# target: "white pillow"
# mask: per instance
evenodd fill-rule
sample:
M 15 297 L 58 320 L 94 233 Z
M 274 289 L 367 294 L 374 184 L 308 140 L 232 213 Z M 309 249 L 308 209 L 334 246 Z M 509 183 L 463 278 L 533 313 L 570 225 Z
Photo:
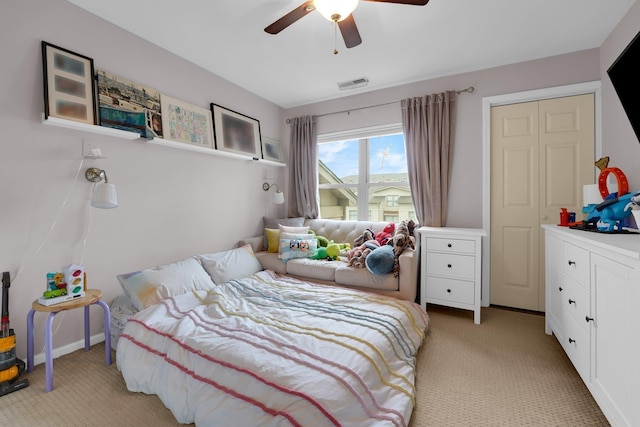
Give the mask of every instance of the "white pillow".
M 279 229 L 281 234 L 283 233 L 298 234 L 308 234 L 309 228 L 308 226 L 293 226 L 279 225 Z M 309 236 L 312 237 L 316 237 L 314 236 Z
M 207 290 L 215 286 L 211 279 L 200 263 L 194 258 L 189 258 L 182 261 L 117 276 L 120 283 L 125 293 L 131 300 L 137 309 L 141 310 L 166 298 L 186 293 L 192 290 Z
M 209 274 L 214 283 L 219 284 L 249 276 L 264 269 L 256 257 L 249 243 L 244 246 L 230 250 L 211 254 L 197 255 L 207 273 Z

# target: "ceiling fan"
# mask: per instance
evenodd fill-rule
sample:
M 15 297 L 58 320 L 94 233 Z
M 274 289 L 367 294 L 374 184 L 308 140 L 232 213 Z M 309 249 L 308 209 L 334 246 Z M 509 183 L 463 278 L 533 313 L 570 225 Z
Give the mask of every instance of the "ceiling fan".
M 306 2 L 266 27 L 264 31 L 270 34 L 277 34 L 314 10 L 318 10 L 326 19 L 335 23 L 339 28 L 347 48 L 351 48 L 363 43 L 352 14 L 360 0 L 311 0 Z M 430 0 L 363 0 L 361 1 L 388 3 L 422 6 L 427 4 Z

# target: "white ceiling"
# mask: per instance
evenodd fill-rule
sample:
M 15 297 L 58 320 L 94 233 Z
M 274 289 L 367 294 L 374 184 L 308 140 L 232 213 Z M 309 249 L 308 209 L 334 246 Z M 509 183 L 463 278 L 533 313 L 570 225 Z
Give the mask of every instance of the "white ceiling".
M 587 49 L 599 47 L 636 0 L 432 0 L 425 6 L 415 6 L 368 2 L 361 2 L 353 14 L 363 41 L 361 45 L 347 50 L 338 32 L 338 55 L 334 55 L 334 28 L 315 10 L 277 35 L 266 34 L 262 29 L 301 4 L 305 0 L 68 0 L 79 6 L 282 107 L 287 108 L 402 84 Z M 348 91 L 339 91 L 336 83 L 366 76 L 371 81 L 367 87 Z

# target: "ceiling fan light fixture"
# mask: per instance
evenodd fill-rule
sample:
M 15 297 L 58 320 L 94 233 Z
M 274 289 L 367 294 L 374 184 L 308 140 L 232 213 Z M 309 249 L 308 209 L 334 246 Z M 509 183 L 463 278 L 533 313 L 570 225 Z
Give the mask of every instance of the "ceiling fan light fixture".
M 347 18 L 356 8 L 358 4 L 359 0 L 314 0 L 313 3 L 314 7 L 328 20 L 332 22 L 339 22 Z

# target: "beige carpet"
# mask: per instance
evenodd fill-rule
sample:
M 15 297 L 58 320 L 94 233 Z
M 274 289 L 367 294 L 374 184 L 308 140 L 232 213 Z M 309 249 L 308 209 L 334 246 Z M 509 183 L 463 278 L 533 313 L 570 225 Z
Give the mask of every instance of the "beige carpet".
M 417 404 L 409 427 L 451 426 L 607 426 L 607 422 L 555 338 L 544 335 L 544 316 L 493 308 L 483 309 L 482 325 L 473 325 L 471 312 L 430 306 L 431 328 L 418 355 Z M 22 375 L 30 380 L 30 387 L 0 398 L 0 426 L 151 426 L 158 427 L 179 425 L 157 397 L 128 392 L 115 364 L 104 366 L 104 344 L 98 344 L 88 352 L 81 350 L 54 360 L 54 391 L 45 394 L 44 365 L 38 365 L 32 373 Z

